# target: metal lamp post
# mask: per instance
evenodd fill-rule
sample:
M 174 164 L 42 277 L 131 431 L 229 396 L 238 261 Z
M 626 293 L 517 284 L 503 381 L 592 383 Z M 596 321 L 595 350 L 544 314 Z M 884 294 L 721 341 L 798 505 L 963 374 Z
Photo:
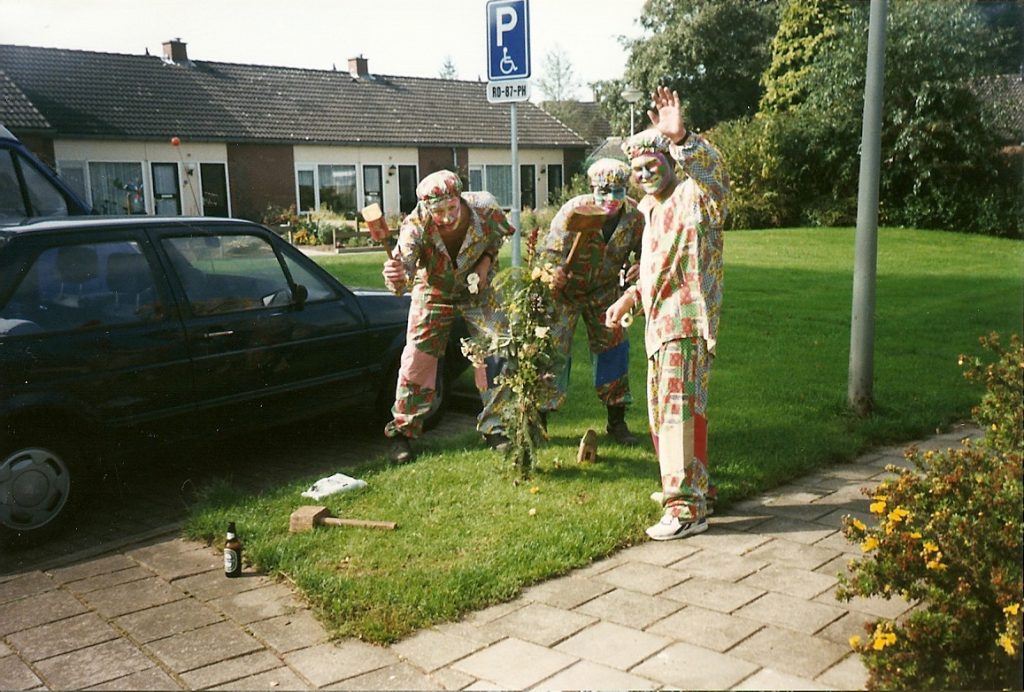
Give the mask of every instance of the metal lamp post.
M 634 115 L 635 105 L 643 95 L 642 91 L 628 84 L 621 93 L 622 98 L 630 104 L 630 137 L 634 132 Z

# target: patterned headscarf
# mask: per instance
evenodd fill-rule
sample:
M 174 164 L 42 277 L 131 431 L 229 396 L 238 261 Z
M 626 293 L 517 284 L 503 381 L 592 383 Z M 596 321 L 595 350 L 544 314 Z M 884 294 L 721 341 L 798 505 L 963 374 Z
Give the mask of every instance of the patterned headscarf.
M 631 172 L 629 166 L 617 159 L 609 158 L 601 158 L 596 161 L 588 168 L 587 173 L 591 187 L 627 187 Z
M 444 197 L 458 197 L 463 191 L 462 183 L 458 175 L 448 170 L 440 170 L 429 175 L 422 179 L 416 189 L 417 198 L 427 202 L 432 202 Z
M 647 154 L 662 154 L 670 158 L 670 140 L 657 129 L 650 128 L 632 136 L 622 144 L 622 150 L 631 159 Z

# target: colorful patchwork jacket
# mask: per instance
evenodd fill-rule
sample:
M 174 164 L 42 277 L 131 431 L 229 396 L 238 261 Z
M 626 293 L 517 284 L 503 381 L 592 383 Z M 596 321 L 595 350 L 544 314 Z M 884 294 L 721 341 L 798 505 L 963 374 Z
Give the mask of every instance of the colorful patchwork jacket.
M 700 135 L 692 132 L 683 145 L 671 147 L 670 152 L 684 173 L 670 198 L 660 203 L 650 194 L 637 205 L 647 222 L 643 243 L 638 291 L 646 316 L 645 343 L 648 357 L 657 352 L 665 342 L 696 336 L 704 337 L 710 354 L 715 351 L 722 297 L 723 273 L 722 255 L 729 179 L 719 152 Z
M 485 254 L 491 255 L 492 261 L 489 279 L 497 272 L 497 255 L 506 237 L 513 234 L 514 230 L 493 195 L 486 192 L 464 192 L 461 196 L 470 209 L 471 221 L 462 246 L 453 264 L 443 240 L 429 214 L 420 205 L 404 218 L 401 224 L 396 252 L 405 269 L 407 280 L 401 288 L 386 282 L 391 291 L 400 294 L 409 289 L 414 281 L 424 285 L 438 300 L 461 301 L 470 299 L 466 278 Z

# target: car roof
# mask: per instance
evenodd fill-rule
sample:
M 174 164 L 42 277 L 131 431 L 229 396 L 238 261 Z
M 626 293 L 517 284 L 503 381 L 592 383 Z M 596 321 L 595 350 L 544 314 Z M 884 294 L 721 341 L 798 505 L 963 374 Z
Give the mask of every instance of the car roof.
M 112 229 L 131 227 L 157 227 L 178 226 L 189 228 L 213 224 L 252 228 L 259 225 L 247 220 L 221 217 L 184 217 L 131 215 L 133 216 L 73 216 L 56 218 L 50 217 L 37 217 L 16 225 L 0 227 L 0 236 L 14 237 L 38 233 L 73 233 L 87 230 Z

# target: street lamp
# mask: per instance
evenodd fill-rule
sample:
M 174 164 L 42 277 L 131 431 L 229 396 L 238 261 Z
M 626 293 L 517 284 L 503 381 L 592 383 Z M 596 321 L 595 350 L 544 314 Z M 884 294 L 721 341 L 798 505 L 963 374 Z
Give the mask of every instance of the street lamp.
M 622 98 L 630 104 L 630 135 L 634 134 L 634 115 L 635 105 L 643 95 L 643 92 L 635 87 L 627 85 L 621 93 Z

